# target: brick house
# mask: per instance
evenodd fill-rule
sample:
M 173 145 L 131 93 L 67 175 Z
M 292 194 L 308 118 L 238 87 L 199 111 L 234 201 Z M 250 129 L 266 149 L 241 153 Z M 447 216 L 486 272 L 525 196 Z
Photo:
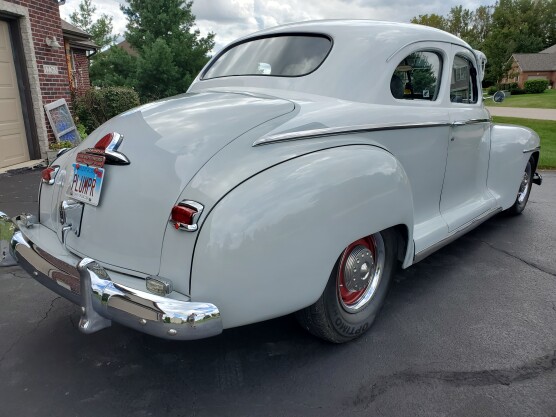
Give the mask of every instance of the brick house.
M 49 142 L 56 141 L 43 106 L 59 99 L 65 99 L 71 108 L 72 91 L 78 93 L 89 87 L 88 62 L 87 55 L 96 50 L 88 34 L 60 19 L 59 5 L 64 0 L 0 0 L 0 168 L 32 160 L 44 158 Z
M 511 68 L 506 76 L 502 81 L 502 84 L 517 82 L 520 88 L 524 88 L 525 82 L 530 79 L 545 79 L 549 81 L 549 85 L 552 89 L 556 87 L 556 45 L 554 45 L 538 53 L 517 53 L 512 55 L 511 59 Z

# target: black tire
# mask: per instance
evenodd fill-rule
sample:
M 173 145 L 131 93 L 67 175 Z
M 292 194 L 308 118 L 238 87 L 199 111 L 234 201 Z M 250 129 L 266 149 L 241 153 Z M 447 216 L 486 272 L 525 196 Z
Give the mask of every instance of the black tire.
M 530 158 L 526 166 L 523 179 L 519 189 L 518 194 L 514 203 L 506 212 L 510 215 L 518 215 L 522 213 L 526 206 L 529 198 L 533 183 L 533 170 L 534 162 L 533 158 Z
M 340 285 L 340 268 L 342 264 L 345 269 L 344 259 L 354 253 L 360 254 L 360 245 L 356 244 L 364 239 L 353 243 L 344 250 L 334 267 L 325 289 L 319 300 L 312 305 L 296 313 L 296 317 L 301 325 L 315 336 L 334 343 L 342 343 L 350 341 L 360 336 L 370 328 L 384 302 L 391 279 L 394 274 L 397 261 L 397 234 L 392 230 L 387 230 L 371 236 L 365 239 L 382 240 L 384 251 L 383 263 L 378 281 L 375 288 L 367 301 L 365 299 L 372 284 L 368 284 L 364 290 L 349 292 L 344 297 L 340 288 L 348 285 Z M 346 304 L 345 299 L 351 294 L 358 294 L 364 291 L 359 300 L 355 299 L 353 304 Z M 377 260 L 381 257 L 374 256 Z M 356 306 L 363 303 L 360 307 Z

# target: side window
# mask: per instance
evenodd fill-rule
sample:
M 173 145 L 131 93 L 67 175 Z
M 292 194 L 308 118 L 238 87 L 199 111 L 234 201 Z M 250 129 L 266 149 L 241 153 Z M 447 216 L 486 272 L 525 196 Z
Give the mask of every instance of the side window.
M 472 63 L 468 59 L 458 55 L 455 55 L 454 62 L 452 69 L 450 92 L 450 101 L 457 103 L 476 103 L 478 98 L 477 77 L 476 79 L 477 72 Z
M 395 99 L 416 100 L 425 100 L 432 101 L 437 99 L 440 83 L 442 61 L 440 55 L 434 52 L 421 51 L 412 53 L 402 60 L 396 68 L 390 82 L 390 87 L 392 95 Z

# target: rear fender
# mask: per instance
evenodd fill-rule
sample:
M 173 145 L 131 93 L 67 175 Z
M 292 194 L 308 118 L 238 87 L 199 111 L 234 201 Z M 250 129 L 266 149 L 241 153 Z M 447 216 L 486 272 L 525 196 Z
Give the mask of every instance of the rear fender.
M 334 265 L 344 248 L 357 239 L 396 225 L 406 226 L 408 240 L 406 261 L 413 257 L 413 203 L 409 181 L 401 165 L 391 154 L 380 148 L 361 145 L 354 145 L 328 149 L 302 156 L 272 167 L 245 181 L 220 200 L 207 217 L 200 230 L 193 258 L 191 289 L 192 300 L 200 299 L 208 300 L 220 308 L 225 329 L 291 313 L 314 303 L 322 294 Z

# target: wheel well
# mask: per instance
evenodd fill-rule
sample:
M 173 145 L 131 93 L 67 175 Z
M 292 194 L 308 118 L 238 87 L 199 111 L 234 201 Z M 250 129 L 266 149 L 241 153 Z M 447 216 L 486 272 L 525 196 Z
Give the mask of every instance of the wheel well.
M 539 152 L 535 152 L 530 156 L 533 158 L 534 162 L 534 166 L 532 168 L 532 173 L 534 174 L 536 171 L 538 165 L 539 159 Z
M 397 258 L 400 262 L 404 261 L 407 250 L 408 240 L 408 231 L 407 226 L 403 225 L 402 223 L 391 228 L 396 234 L 397 238 Z

